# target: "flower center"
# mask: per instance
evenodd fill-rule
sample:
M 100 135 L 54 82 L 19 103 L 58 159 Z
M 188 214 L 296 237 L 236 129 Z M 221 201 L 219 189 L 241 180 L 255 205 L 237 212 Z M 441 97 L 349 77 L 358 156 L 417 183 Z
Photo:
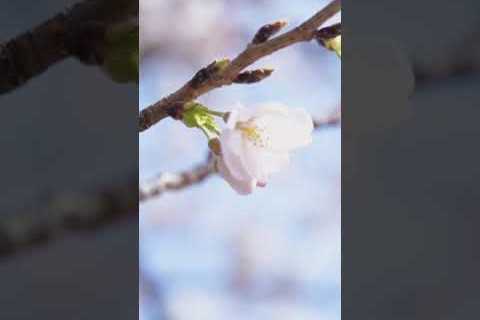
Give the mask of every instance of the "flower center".
M 238 122 L 236 125 L 236 129 L 241 131 L 244 138 L 252 142 L 254 146 L 262 148 L 266 148 L 268 146 L 270 138 L 266 133 L 265 129 L 260 127 L 251 121 L 245 122 Z

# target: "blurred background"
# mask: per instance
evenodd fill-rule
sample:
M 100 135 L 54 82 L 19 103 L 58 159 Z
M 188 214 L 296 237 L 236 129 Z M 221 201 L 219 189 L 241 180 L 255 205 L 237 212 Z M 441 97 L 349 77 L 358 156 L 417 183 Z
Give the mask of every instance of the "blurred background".
M 341 135 L 339 126 L 315 131 L 312 145 L 294 154 L 290 167 L 273 177 L 268 187 L 260 190 L 249 196 L 239 196 L 220 177 L 214 176 L 202 183 L 177 192 L 167 193 L 140 205 L 140 238 L 139 248 L 140 270 L 140 319 L 196 320 L 237 319 L 295 319 L 304 320 L 340 319 L 341 238 L 340 221 Z M 225 57 L 232 58 L 242 50 L 261 26 L 279 19 L 289 21 L 288 29 L 298 25 L 326 5 L 327 1 L 301 0 L 207 0 L 203 1 L 181 0 L 140 0 L 140 110 L 180 87 L 198 70 L 215 59 Z M 239 102 L 248 107 L 266 102 L 280 102 L 292 107 L 306 108 L 314 118 L 322 118 L 338 111 L 341 103 L 341 63 L 337 56 L 312 42 L 295 45 L 262 60 L 252 67 L 270 67 L 276 70 L 268 79 L 254 85 L 235 85 L 212 91 L 198 100 L 217 110 L 227 110 Z M 179 122 L 167 119 L 139 135 L 139 180 L 144 182 L 160 173 L 187 170 L 205 160 L 207 150 L 206 141 L 200 131 L 188 129 Z M 340 21 L 340 16 L 336 16 L 328 23 Z

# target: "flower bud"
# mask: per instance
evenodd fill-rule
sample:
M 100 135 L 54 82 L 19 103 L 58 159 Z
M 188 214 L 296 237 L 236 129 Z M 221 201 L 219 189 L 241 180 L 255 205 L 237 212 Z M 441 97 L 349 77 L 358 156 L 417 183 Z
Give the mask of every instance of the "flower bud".
M 263 69 L 259 69 L 248 71 L 243 72 L 237 75 L 233 81 L 235 83 L 239 83 L 248 84 L 258 82 L 268 77 L 273 73 L 273 69 L 261 68 Z
M 270 24 L 267 24 L 261 27 L 257 32 L 254 37 L 252 41 L 252 44 L 256 45 L 267 41 L 270 38 L 277 33 L 284 27 L 288 24 L 287 23 L 286 21 L 281 20 Z

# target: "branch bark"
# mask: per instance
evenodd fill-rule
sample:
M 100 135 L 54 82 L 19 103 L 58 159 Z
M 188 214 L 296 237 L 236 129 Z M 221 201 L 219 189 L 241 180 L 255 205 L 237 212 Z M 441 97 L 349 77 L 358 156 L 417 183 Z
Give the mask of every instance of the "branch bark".
M 139 115 L 139 131 L 141 132 L 146 130 L 171 114 L 178 114 L 177 110 L 172 112 L 172 108 L 181 108 L 183 104 L 196 98 L 216 88 L 232 84 L 234 80 L 242 70 L 264 57 L 269 55 L 281 49 L 300 42 L 309 41 L 313 39 L 315 31 L 326 21 L 340 11 L 341 7 L 341 0 L 334 0 L 325 7 L 305 22 L 290 31 L 260 43 L 256 44 L 252 43 L 223 69 L 215 72 L 204 78 L 202 82 L 195 81 L 194 84 L 191 80 L 178 90 L 155 103 L 142 110 Z
M 29 31 L 24 33 L 9 41 L 0 45 L 0 94 L 5 94 L 21 86 L 31 79 L 47 70 L 51 66 L 69 57 L 74 56 L 78 58 L 83 62 L 89 64 L 100 64 L 102 59 L 102 49 L 106 27 L 138 15 L 138 2 L 133 0 L 85 0 L 75 5 L 64 13 L 60 13 Z
M 148 183 L 144 183 L 139 189 L 139 200 L 142 202 L 159 196 L 168 191 L 174 191 L 186 188 L 192 185 L 200 183 L 207 179 L 214 171 L 213 165 L 214 159 L 210 152 L 209 153 L 207 159 L 201 164 L 189 170 L 178 173 L 162 173 Z

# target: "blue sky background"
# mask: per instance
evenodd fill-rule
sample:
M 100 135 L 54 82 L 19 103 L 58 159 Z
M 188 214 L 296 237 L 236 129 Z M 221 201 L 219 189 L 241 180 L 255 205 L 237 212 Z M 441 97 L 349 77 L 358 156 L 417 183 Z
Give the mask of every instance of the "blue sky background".
M 297 319 L 304 320 L 340 319 L 341 230 L 340 221 L 341 133 L 338 127 L 315 132 L 312 146 L 294 153 L 290 167 L 273 177 L 268 186 L 249 196 L 239 196 L 222 180 L 216 176 L 199 185 L 177 192 L 167 194 L 140 206 L 140 254 L 141 268 L 151 288 L 147 291 L 144 284 L 140 294 L 140 311 L 142 319 L 273 319 Z M 140 93 L 140 106 L 144 107 L 178 88 L 200 68 L 216 58 L 231 57 L 240 52 L 261 25 L 279 19 L 287 19 L 291 28 L 321 9 L 327 1 L 250 1 L 216 0 L 200 1 L 170 0 L 166 1 L 140 0 L 141 45 L 152 50 L 141 66 Z M 265 102 L 280 102 L 292 107 L 306 108 L 315 118 L 328 115 L 340 108 L 341 64 L 339 58 L 312 42 L 290 47 L 258 62 L 256 67 L 272 67 L 276 71 L 267 79 L 255 85 L 236 85 L 210 92 L 198 100 L 215 109 L 227 110 L 238 102 L 248 107 Z M 161 172 L 184 170 L 204 160 L 206 153 L 206 142 L 200 131 L 185 128 L 181 123 L 168 119 L 140 135 L 140 181 L 145 180 Z

